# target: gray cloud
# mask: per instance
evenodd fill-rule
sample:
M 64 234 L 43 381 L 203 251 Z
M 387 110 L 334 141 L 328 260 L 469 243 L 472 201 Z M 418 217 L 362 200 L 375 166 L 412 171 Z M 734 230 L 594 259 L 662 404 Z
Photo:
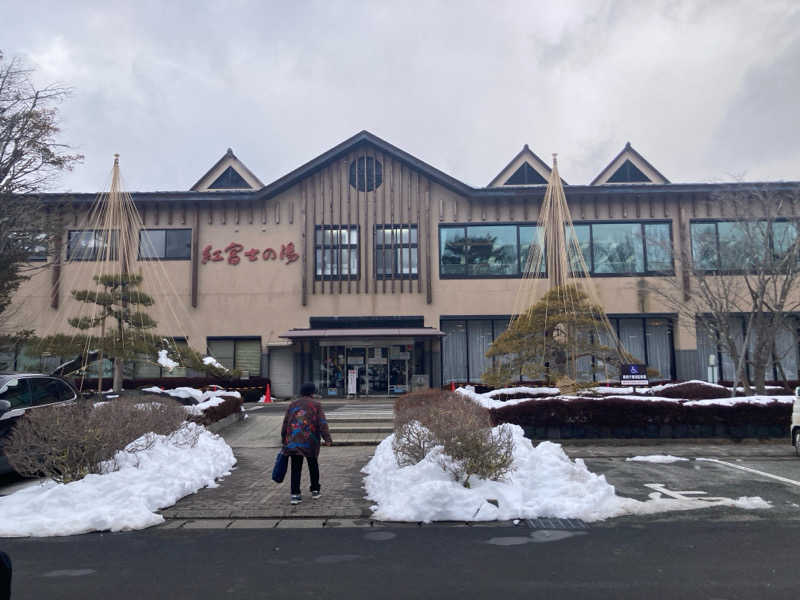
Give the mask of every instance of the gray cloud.
M 274 3 L 250 2 L 149 2 L 26 3 L 4 8 L 4 19 L 18 25 L 5 32 L 3 51 L 24 56 L 37 67 L 40 82 L 62 81 L 75 87 L 74 96 L 62 106 L 63 139 L 87 154 L 85 163 L 63 178 L 60 189 L 95 192 L 105 186 L 114 152 L 120 152 L 128 189 L 187 189 L 229 146 L 265 183 L 273 180 L 364 128 L 472 185 L 485 185 L 526 142 L 544 159 L 559 151 L 561 172 L 570 183 L 588 183 L 629 140 L 672 181 L 714 181 L 743 171 L 755 179 L 796 179 L 800 155 L 791 101 L 800 92 L 797 72 L 800 13 L 794 0 L 755 3 L 745 0 L 710 2 L 433 2 L 429 3 L 347 2 Z

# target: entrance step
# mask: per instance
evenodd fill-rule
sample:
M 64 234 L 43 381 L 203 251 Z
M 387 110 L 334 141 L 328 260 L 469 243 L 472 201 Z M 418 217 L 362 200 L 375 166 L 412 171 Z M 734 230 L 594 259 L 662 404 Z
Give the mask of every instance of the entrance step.
M 345 423 L 333 424 L 329 423 L 330 434 L 370 433 L 381 433 L 388 435 L 393 432 L 394 428 L 392 423 L 383 423 L 363 424 L 348 422 L 350 423 Z
M 392 402 L 379 402 L 349 403 L 327 412 L 327 418 L 331 434 L 334 440 L 334 445 L 376 445 L 393 432 L 394 415 Z
M 393 423 L 393 418 L 387 418 L 378 416 L 370 417 L 336 416 L 332 414 L 327 416 L 327 420 L 330 426 L 341 424 L 357 423 L 359 424 L 382 423 Z
M 333 441 L 333 446 L 376 446 L 390 434 L 385 432 L 379 433 L 343 433 L 339 434 L 332 432 Z

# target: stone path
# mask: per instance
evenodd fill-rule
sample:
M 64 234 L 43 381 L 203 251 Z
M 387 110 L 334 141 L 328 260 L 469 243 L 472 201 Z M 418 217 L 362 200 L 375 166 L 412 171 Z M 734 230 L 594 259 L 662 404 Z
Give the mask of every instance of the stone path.
M 376 441 L 369 445 L 336 445 L 332 447 L 322 447 L 319 459 L 321 477 L 322 497 L 316 500 L 310 498 L 307 465 L 304 465 L 301 487 L 304 494 L 304 502 L 293 507 L 289 503 L 289 475 L 282 484 L 273 483 L 271 476 L 275 458 L 280 445 L 280 430 L 283 414 L 256 411 L 248 411 L 248 418 L 225 429 L 220 433 L 232 448 L 237 459 L 236 469 L 215 488 L 207 488 L 182 499 L 174 506 L 164 510 L 162 514 L 167 520 L 177 520 L 164 526 L 175 527 L 178 519 L 190 527 L 193 520 L 203 520 L 210 527 L 240 519 L 256 521 L 280 526 L 280 522 L 292 520 L 316 522 L 318 527 L 328 521 L 369 519 L 371 503 L 364 498 L 361 469 L 373 455 L 375 444 L 391 432 L 371 433 Z M 329 418 L 341 410 L 339 423 L 350 423 L 359 416 L 355 407 L 347 405 L 330 411 Z M 366 417 L 384 420 L 387 415 L 386 406 L 369 408 L 377 414 Z M 346 439 L 347 433 L 337 433 L 334 427 L 334 439 Z

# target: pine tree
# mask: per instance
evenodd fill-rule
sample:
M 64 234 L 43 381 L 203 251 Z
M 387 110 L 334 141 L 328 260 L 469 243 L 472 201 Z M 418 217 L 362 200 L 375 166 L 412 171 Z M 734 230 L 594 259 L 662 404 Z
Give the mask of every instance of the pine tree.
M 552 385 L 565 376 L 572 379 L 590 378 L 593 372 L 605 372 L 610 367 L 616 367 L 629 358 L 624 350 L 604 345 L 604 332 L 608 330 L 602 307 L 591 302 L 585 292 L 573 283 L 554 287 L 524 313 L 512 321 L 507 330 L 496 339 L 485 355 L 494 359 L 494 366 L 484 374 L 483 379 L 489 385 L 500 387 L 522 378 L 527 380 L 544 381 Z
M 240 372 L 204 363 L 203 355 L 188 347 L 178 347 L 171 338 L 151 332 L 158 325 L 148 314 L 139 309 L 154 305 L 153 298 L 139 289 L 143 279 L 141 275 L 128 273 L 93 276 L 99 287 L 93 290 L 72 290 L 74 300 L 98 306 L 92 315 L 68 319 L 69 324 L 84 333 L 74 335 L 56 334 L 39 340 L 36 346 L 39 351 L 47 351 L 60 356 L 81 356 L 84 365 L 97 360 L 98 367 L 98 392 L 102 392 L 102 365 L 105 357 L 113 361 L 113 388 L 116 393 L 122 390 L 123 363 L 140 361 L 147 356 L 153 362 L 160 351 L 166 350 L 166 357 L 182 366 L 218 379 L 226 380 L 238 377 Z
M 129 273 L 96 275 L 92 278 L 99 286 L 93 290 L 72 290 L 74 300 L 88 304 L 93 304 L 97 307 L 91 316 L 84 316 L 68 319 L 69 324 L 85 333 L 73 336 L 63 335 L 52 336 L 42 341 L 42 345 L 62 355 L 77 354 L 86 356 L 90 351 L 96 351 L 99 368 L 98 391 L 102 391 L 102 365 L 104 357 L 113 360 L 113 390 L 121 391 L 123 361 L 133 360 L 142 355 L 154 355 L 161 344 L 161 337 L 146 332 L 156 327 L 157 323 L 139 308 L 153 306 L 154 299 L 139 289 L 143 276 Z M 88 332 L 99 328 L 99 334 Z

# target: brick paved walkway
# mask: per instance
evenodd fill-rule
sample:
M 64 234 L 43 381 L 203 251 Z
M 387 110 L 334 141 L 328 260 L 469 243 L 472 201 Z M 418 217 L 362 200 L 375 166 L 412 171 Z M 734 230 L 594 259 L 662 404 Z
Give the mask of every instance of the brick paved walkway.
M 237 461 L 236 469 L 215 488 L 205 489 L 184 498 L 161 513 L 167 519 L 226 519 L 231 518 L 270 519 L 301 518 L 363 518 L 371 515 L 370 502 L 364 499 L 361 469 L 374 453 L 374 446 L 361 446 L 323 447 L 319 458 L 321 475 L 322 497 L 316 500 L 310 498 L 307 465 L 304 464 L 301 486 L 304 498 L 303 503 L 294 507 L 289 504 L 289 474 L 283 484 L 277 484 L 270 479 L 279 442 L 279 435 L 273 435 L 277 426 L 278 430 L 283 416 L 251 415 L 245 422 L 234 425 L 221 433 L 233 448 Z

